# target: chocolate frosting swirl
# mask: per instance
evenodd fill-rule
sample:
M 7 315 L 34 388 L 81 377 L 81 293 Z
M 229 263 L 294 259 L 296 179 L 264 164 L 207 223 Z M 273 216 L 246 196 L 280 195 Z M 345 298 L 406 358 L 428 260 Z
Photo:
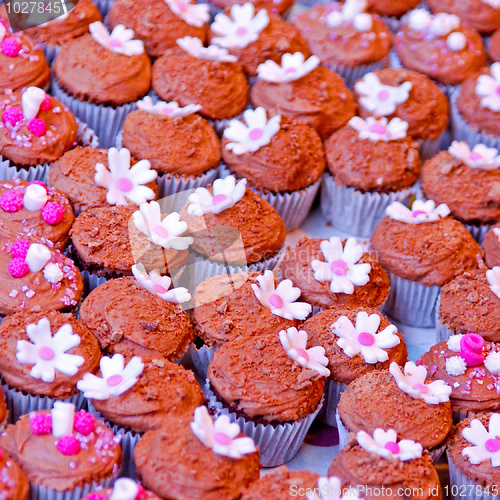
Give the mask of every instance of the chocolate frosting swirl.
M 493 230 L 500 230 L 500 223 L 496 224 L 496 225 L 489 229 L 484 238 L 483 243 L 483 249 L 485 256 L 485 261 L 488 267 L 492 268 L 495 266 L 500 266 L 500 239 L 498 235 Z
M 419 0 L 369 0 L 368 3 L 369 8 L 380 15 L 385 16 L 393 16 L 399 18 L 404 14 L 411 9 L 415 8 L 420 2 Z
M 25 475 L 16 463 L 2 450 L 0 460 L 0 493 L 5 500 L 26 500 L 29 492 L 29 483 Z

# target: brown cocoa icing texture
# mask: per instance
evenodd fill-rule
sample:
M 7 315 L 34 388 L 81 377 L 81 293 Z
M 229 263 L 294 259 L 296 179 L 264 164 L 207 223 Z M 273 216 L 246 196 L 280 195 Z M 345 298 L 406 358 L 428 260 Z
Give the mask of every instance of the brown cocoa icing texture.
M 267 422 L 275 423 L 296 422 L 316 411 L 323 394 L 324 380 L 317 371 L 302 367 L 288 356 L 276 332 L 262 333 L 258 336 L 242 336 L 223 345 L 216 351 L 208 367 L 207 376 L 215 393 L 232 411 L 242 415 L 247 419 L 262 419 Z
M 278 270 L 280 280 L 290 279 L 294 286 L 298 287 L 302 292 L 300 299 L 323 309 L 336 306 L 342 307 L 347 306 L 358 306 L 378 308 L 384 304 L 389 294 L 389 278 L 376 259 L 371 253 L 365 252 L 358 263 L 369 263 L 372 267 L 369 275 L 370 281 L 364 286 L 354 286 L 354 294 L 334 293 L 330 291 L 330 282 L 321 282 L 316 280 L 311 265 L 312 260 L 319 260 L 325 262 L 325 258 L 320 248 L 321 239 L 310 239 L 303 237 L 293 249 L 289 250 L 281 261 Z
M 368 4 L 369 8 L 380 15 L 385 16 L 401 17 L 404 14 L 410 10 L 416 7 L 421 2 L 418 0 L 369 0 Z
M 76 385 L 85 373 L 94 373 L 98 368 L 101 355 L 99 345 L 95 337 L 84 324 L 79 321 L 71 314 L 63 314 L 57 311 L 41 312 L 24 311 L 5 318 L 0 327 L 0 373 L 3 380 L 16 389 L 32 394 L 46 396 L 56 399 L 66 399 L 77 393 Z M 44 318 L 49 321 L 52 337 L 63 325 L 70 325 L 73 334 L 78 335 L 81 339 L 79 345 L 68 350 L 68 354 L 83 357 L 84 361 L 74 376 L 66 375 L 55 369 L 54 382 L 47 382 L 29 375 L 33 365 L 20 363 L 16 358 L 17 344 L 20 340 L 31 342 L 26 332 L 27 325 L 36 324 Z
M 286 235 L 285 225 L 274 208 L 257 194 L 247 188 L 243 197 L 232 207 L 218 214 L 208 213 L 203 216 L 196 216 L 187 213 L 187 205 L 182 209 L 181 217 L 188 225 L 188 231 L 194 239 L 192 247 L 202 255 L 214 261 L 240 265 L 250 264 L 273 257 L 283 245 Z M 213 194 L 211 185 L 206 188 Z M 234 241 L 229 247 L 227 244 Z
M 489 372 L 484 364 L 474 367 L 468 367 L 463 375 L 451 376 L 446 370 L 446 362 L 447 358 L 460 355 L 460 353 L 452 351 L 447 347 L 447 341 L 442 341 L 431 348 L 418 359 L 417 365 L 421 364 L 426 366 L 428 370 L 428 376 L 433 380 L 444 380 L 452 389 L 450 399 L 453 410 L 465 413 L 469 411 L 498 411 L 500 407 L 500 377 Z M 485 357 L 492 351 L 499 351 L 500 347 L 496 344 L 485 342 L 483 353 Z
M 460 88 L 460 92 L 457 99 L 457 107 L 462 116 L 470 127 L 475 130 L 496 136 L 500 135 L 500 113 L 491 110 L 481 105 L 481 97 L 476 95 L 475 90 L 479 76 L 484 74 L 492 76 L 489 68 L 484 68 L 479 72 L 469 77 L 465 80 Z
M 135 38 L 143 41 L 148 55 L 154 58 L 162 56 L 166 50 L 177 46 L 177 40 L 187 36 L 201 39 L 203 44 L 206 40 L 207 30 L 205 25 L 199 27 L 189 24 L 172 12 L 164 0 L 118 0 L 112 3 L 107 20 L 112 29 L 121 24 L 134 30 Z
M 76 146 L 77 136 L 77 126 L 75 118 L 70 110 L 55 98 L 51 96 L 51 109 L 46 111 L 40 110 L 36 117 L 44 121 L 48 131 L 39 137 L 31 133 L 25 120 L 18 122 L 15 129 L 9 124 L 1 123 L 0 132 L 0 154 L 15 164 L 22 166 L 36 165 L 53 162 L 63 155 L 69 149 Z M 22 92 L 18 91 L 10 95 L 5 95 L 0 98 L 0 107 L 1 113 L 13 107 L 22 110 Z
M 180 305 L 164 301 L 159 296 L 151 294 L 137 283 L 133 277 L 125 277 L 108 281 L 93 290 L 85 299 L 80 309 L 80 319 L 92 332 L 97 338 L 103 350 L 110 355 L 116 353 L 146 357 L 165 358 L 171 361 L 181 357 L 194 336 L 194 332 L 186 314 Z
M 284 465 L 267 474 L 257 481 L 251 484 L 247 490 L 242 495 L 241 500 L 282 500 L 295 498 L 302 487 L 304 492 L 308 489 L 311 491 L 318 487 L 318 483 L 319 475 L 305 470 L 301 471 L 289 471 Z
M 296 15 L 292 21 L 306 40 L 311 52 L 320 58 L 324 65 L 340 65 L 351 67 L 378 62 L 389 55 L 391 44 L 390 32 L 381 19 L 377 16 L 372 16 L 373 25 L 371 29 L 363 32 L 356 30 L 351 22 L 342 24 L 335 28 L 328 26 L 326 19 L 331 12 L 341 10 L 340 6 L 333 3 L 322 5 L 316 5 L 304 12 Z
M 442 493 L 439 478 L 436 470 L 428 453 L 424 450 L 422 457 L 406 461 L 402 461 L 395 459 L 385 459 L 378 455 L 364 450 L 357 442 L 353 435 L 349 440 L 347 446 L 340 451 L 333 461 L 328 470 L 328 476 L 337 476 L 342 482 L 344 487 L 350 486 L 356 490 L 367 500 L 405 500 L 410 498 L 415 500 L 442 499 Z M 404 495 L 404 490 L 414 492 L 411 496 Z
M 324 347 L 329 362 L 327 367 L 330 371 L 330 379 L 340 384 L 346 385 L 361 376 L 375 370 L 388 369 L 392 361 L 403 366 L 407 360 L 407 350 L 406 345 L 400 333 L 397 333 L 401 343 L 389 349 L 385 349 L 389 357 L 387 361 L 370 364 L 366 362 L 361 354 L 357 354 L 353 357 L 348 356 L 337 344 L 338 337 L 332 330 L 332 325 L 342 316 L 347 317 L 355 326 L 357 314 L 362 311 L 370 315 L 376 315 L 380 317 L 380 326 L 376 332 L 380 332 L 391 325 L 388 319 L 374 309 L 368 308 L 333 308 L 323 311 L 314 315 L 301 325 L 300 329 L 308 332 L 308 347 L 319 346 Z
M 491 36 L 490 41 L 488 47 L 488 53 L 491 60 L 492 58 L 493 62 L 500 62 L 500 29 L 497 31 Z
M 457 424 L 448 445 L 447 451 L 451 460 L 452 465 L 456 467 L 460 473 L 470 479 L 473 484 L 485 489 L 489 487 L 491 492 L 492 487 L 497 488 L 500 483 L 500 468 L 491 466 L 490 458 L 478 464 L 472 464 L 467 456 L 462 455 L 464 449 L 475 445 L 463 437 L 462 432 L 464 429 L 470 427 L 472 420 L 477 419 L 482 423 L 487 431 L 492 413 L 479 413 L 471 415 Z
M 444 218 L 434 222 L 418 224 L 409 224 L 385 217 L 375 230 L 371 239 L 371 246 L 383 268 L 389 273 L 410 281 L 414 281 L 427 286 L 441 286 L 464 272 L 478 267 L 477 256 L 481 254 L 481 249 L 464 226 L 459 222 L 449 217 Z
M 6 55 L 0 50 L 0 91 L 4 91 L 8 89 L 15 91 L 32 86 L 43 88 L 47 88 L 50 77 L 50 69 L 44 54 L 40 47 L 30 38 L 21 33 L 10 33 L 10 29 L 6 34 L 5 39 L 15 38 L 21 46 L 21 50 L 17 56 L 11 57 Z
M 396 106 L 396 110 L 393 115 L 387 116 L 388 120 L 397 117 L 408 123 L 407 135 L 417 139 L 428 139 L 433 140 L 439 138 L 443 132 L 447 129 L 449 110 L 448 100 L 439 87 L 426 76 L 414 71 L 403 69 L 387 69 L 378 70 L 374 72 L 382 84 L 392 86 L 398 86 L 407 81 L 413 83 L 407 101 Z M 360 95 L 354 90 L 354 94 L 357 101 L 360 117 L 365 118 L 371 115 L 359 102 Z
M 153 66 L 153 89 L 162 100 L 169 102 L 174 100 L 184 107 L 190 104 L 198 104 L 202 106 L 199 112 L 204 117 L 215 120 L 227 119 L 234 117 L 242 112 L 248 104 L 248 82 L 239 63 L 210 61 L 194 57 L 178 47 L 172 49 L 168 49 L 163 56 L 156 60 Z
M 61 192 L 68 198 L 77 214 L 93 208 L 109 206 L 106 197 L 108 190 L 97 185 L 94 179 L 96 172 L 96 164 L 101 162 L 109 171 L 108 150 L 79 146 L 67 152 L 49 168 L 47 184 Z M 145 185 L 155 192 L 155 199 L 158 192 L 156 180 Z M 131 164 L 137 163 L 131 158 Z
M 76 455 L 64 455 L 58 451 L 56 446 L 59 439 L 50 434 L 34 435 L 30 425 L 30 419 L 34 414 L 24 414 L 15 425 L 9 425 L 0 437 L 0 446 L 16 461 L 33 486 L 44 486 L 59 492 L 64 492 L 93 483 L 98 483 L 110 478 L 120 470 L 122 456 L 121 447 L 114 439 L 113 433 L 106 427 L 102 421 L 96 420 L 97 427 L 89 436 L 85 436 L 86 447 L 81 449 Z M 50 410 L 46 410 L 38 413 L 50 414 Z
M 285 15 L 291 8 L 294 4 L 294 0 L 251 0 L 251 2 L 255 7 L 256 13 L 261 9 L 266 9 L 269 13 L 276 14 L 281 14 Z M 242 0 L 211 0 L 212 1 L 208 3 L 212 3 L 219 8 L 225 9 L 229 8 L 236 4 L 241 5 L 247 3 Z
M 446 203 L 450 209 L 452 217 L 470 224 L 494 223 L 500 220 L 500 169 L 485 170 L 470 167 L 447 151 L 442 151 L 423 165 L 422 174 L 422 189 L 426 198 L 434 200 L 437 204 Z M 464 191 L 468 192 L 467 196 L 463 196 Z
M 489 229 L 484 238 L 483 244 L 483 248 L 485 259 L 486 264 L 490 269 L 496 266 L 500 266 L 500 223 L 496 224 L 496 225 Z
M 448 35 L 442 36 L 430 37 L 428 28 L 422 31 L 412 31 L 406 21 L 393 38 L 395 51 L 403 66 L 422 73 L 445 85 L 457 85 L 463 82 L 465 78 L 473 74 L 486 65 L 487 59 L 482 39 L 478 32 L 463 22 L 454 32 L 462 33 L 467 38 L 467 45 L 465 49 L 456 52 L 447 48 L 446 41 Z
M 256 76 L 258 66 L 264 63 L 268 60 L 272 60 L 279 64 L 283 55 L 287 53 L 293 54 L 297 52 L 303 53 L 306 59 L 309 57 L 310 53 L 307 43 L 298 30 L 294 25 L 287 22 L 277 15 L 273 14 L 269 14 L 269 23 L 260 33 L 257 40 L 243 48 L 235 47 L 228 48 L 229 52 L 238 58 L 238 62 L 248 76 Z M 220 35 L 210 30 L 209 35 L 209 41 Z
M 258 189 L 277 193 L 281 193 L 303 189 L 317 181 L 323 173 L 325 168 L 325 157 L 323 145 L 315 129 L 293 117 L 287 116 L 281 116 L 280 129 L 273 137 L 268 145 L 262 147 L 255 152 L 249 152 L 239 155 L 227 149 L 228 139 L 222 139 L 222 158 L 231 172 L 239 178 L 246 178 L 251 185 Z
M 419 144 L 409 137 L 392 141 L 379 141 L 375 142 L 369 139 L 361 139 L 358 132 L 348 124 L 331 135 L 325 143 L 327 165 L 337 184 L 355 188 L 364 192 L 372 192 L 387 193 L 399 191 L 409 188 L 416 182 L 420 175 L 420 159 L 418 151 Z
M 143 500 L 162 500 L 156 494 L 148 490 L 142 489 L 140 495 Z M 113 488 L 107 488 L 98 490 L 98 494 L 106 500 L 110 499 L 113 492 Z M 83 497 L 83 500 L 92 500 L 93 496 L 96 493 L 94 492 Z
M 7 500 L 26 500 L 29 492 L 29 483 L 25 475 L 19 467 L 5 452 L 1 451 L 0 454 L 0 494 Z
M 137 109 L 128 115 L 123 126 L 123 146 L 129 149 L 135 158 L 149 160 L 152 166 L 158 173 L 173 176 L 197 177 L 214 168 L 218 167 L 221 159 L 220 142 L 214 130 L 206 120 L 195 114 L 177 118 L 170 118 L 165 115 L 158 115 Z
M 150 242 L 145 234 L 138 231 L 132 220 L 132 213 L 138 210 L 137 206 L 111 206 L 91 209 L 79 215 L 76 219 L 70 233 L 75 257 L 82 268 L 100 276 L 115 277 L 125 275 L 132 275 L 131 266 L 141 262 L 148 271 L 156 269 L 162 274 L 170 271 L 174 273 L 181 268 L 187 260 L 188 250 L 178 251 L 171 249 L 166 249 Z
M 293 116 L 316 128 L 320 136 L 323 140 L 330 136 L 333 132 L 347 123 L 355 114 L 356 106 L 352 94 L 346 86 L 343 79 L 336 73 L 324 67 L 318 67 L 298 80 L 284 83 L 273 83 L 258 79 L 251 90 L 251 101 L 254 107 L 262 106 L 267 110 L 275 109 L 282 114 Z
M 190 425 L 192 418 L 184 416 L 183 418 L 173 418 L 164 424 L 162 429 L 147 432 L 136 445 L 133 456 L 138 476 L 145 487 L 153 491 L 165 500 L 238 500 L 243 490 L 259 478 L 260 466 L 258 452 L 251 453 L 238 459 L 234 459 L 215 453 L 201 442 L 191 430 Z
M 25 310 L 34 312 L 47 311 L 69 310 L 76 306 L 83 291 L 83 280 L 73 261 L 63 255 L 57 250 L 52 250 L 51 263 L 58 263 L 63 272 L 63 279 L 58 283 L 53 285 L 45 279 L 43 270 L 36 272 L 30 272 L 21 278 L 14 278 L 7 269 L 12 258 L 11 250 L 14 240 L 2 240 L 0 244 L 0 316 L 9 315 Z
M 458 334 L 465 334 L 471 332 L 477 333 L 489 341 L 500 342 L 500 299 L 493 293 L 486 277 L 485 270 L 476 270 L 467 272 L 444 285 L 441 291 L 439 322 L 451 329 Z
M 75 217 L 71 206 L 65 195 L 56 189 L 49 188 L 47 191 L 47 203 L 56 203 L 60 205 L 64 208 L 64 212 L 62 220 L 56 224 L 49 224 L 45 222 L 42 216 L 42 209 L 31 211 L 23 207 L 22 209 L 16 212 L 7 212 L 0 208 L 0 239 L 27 239 L 31 241 L 44 243 L 48 240 L 55 244 L 56 248 L 62 249 L 65 248 L 69 240 L 69 232 L 74 221 Z M 7 181 L 0 181 L 0 198 L 5 193 L 13 190 L 24 196 L 27 186 L 31 183 L 21 179 L 12 179 Z
M 123 394 L 104 400 L 91 400 L 92 405 L 99 411 L 101 415 L 113 424 L 117 424 L 137 432 L 143 432 L 160 428 L 167 418 L 173 415 L 193 414 L 195 408 L 203 404 L 204 398 L 202 391 L 192 371 L 185 369 L 181 366 L 163 359 L 152 359 L 144 358 L 145 366 L 135 385 Z
M 492 7 L 487 1 L 481 0 L 463 0 L 459 1 L 453 0 L 428 0 L 428 6 L 432 12 L 445 12 L 450 14 L 454 14 L 460 17 L 462 21 L 466 22 L 473 28 L 484 34 L 490 34 L 500 27 L 500 9 Z
M 277 336 L 279 331 L 294 326 L 298 326 L 298 320 L 289 320 L 273 314 L 269 308 L 262 305 L 258 300 L 252 288 L 252 284 L 259 286 L 256 278 L 263 274 L 255 272 L 245 272 L 236 274 L 212 277 L 199 284 L 194 293 L 194 307 L 192 311 L 192 318 L 195 329 L 199 337 L 210 347 L 218 347 L 237 337 L 246 335 L 255 336 L 265 333 L 274 332 Z
M 341 396 L 338 406 L 338 413 L 345 427 L 350 431 L 356 433 L 362 429 L 370 435 L 378 428 L 385 430 L 394 429 L 398 435 L 398 440 L 405 439 L 410 439 L 421 444 L 425 449 L 436 449 L 444 443 L 451 431 L 453 423 L 450 402 L 435 404 L 428 404 L 422 399 L 416 399 L 399 388 L 392 374 L 386 369 L 365 374 L 350 383 Z
M 52 47 L 65 44 L 76 38 L 89 33 L 89 25 L 97 21 L 102 21 L 101 16 L 95 4 L 90 0 L 79 0 L 73 9 L 70 10 L 67 18 L 63 20 L 56 19 L 45 25 L 36 26 L 25 31 L 27 35 L 33 38 L 37 41 Z
M 95 104 L 118 106 L 137 101 L 150 91 L 151 85 L 151 63 L 146 53 L 133 56 L 118 54 L 100 45 L 91 35 L 87 34 L 64 45 L 53 64 L 54 75 L 60 87 L 75 99 Z

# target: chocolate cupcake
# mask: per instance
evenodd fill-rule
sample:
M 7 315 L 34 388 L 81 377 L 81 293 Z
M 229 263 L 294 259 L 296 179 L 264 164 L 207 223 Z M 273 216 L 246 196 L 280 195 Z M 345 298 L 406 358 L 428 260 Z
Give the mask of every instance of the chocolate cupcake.
M 222 143 L 222 157 L 225 164 L 224 173 L 230 172 L 238 178 L 246 178 L 249 186 L 255 190 L 274 207 L 285 223 L 288 232 L 298 228 L 308 214 L 319 188 L 321 176 L 325 168 L 324 148 L 320 138 L 315 129 L 294 117 L 275 115 L 268 118 L 263 108 L 244 111 L 244 121 L 232 120 L 224 131 Z
M 267 10 L 270 14 L 281 15 L 285 18 L 288 13 L 294 5 L 294 0 L 252 0 L 248 2 L 244 0 L 208 0 L 212 7 L 212 11 L 218 13 L 222 10 L 229 10 L 234 4 L 243 5 L 244 3 L 252 3 L 257 11 L 263 9 Z
M 478 267 L 477 257 L 481 255 L 480 247 L 461 223 L 448 216 L 449 208 L 444 204 L 436 206 L 432 200 L 426 201 L 416 200 L 410 209 L 399 203 L 393 203 L 387 209 L 388 216 L 384 218 L 375 231 L 371 239 L 371 245 L 381 265 L 389 273 L 391 290 L 384 312 L 395 319 L 413 326 L 435 326 L 435 307 L 440 288 L 455 277 Z
M 251 91 L 251 101 L 254 107 L 261 106 L 267 110 L 276 109 L 283 115 L 291 115 L 316 128 L 320 136 L 324 140 L 345 124 L 354 116 L 356 106 L 352 95 L 340 75 L 322 66 L 318 66 L 320 59 L 316 56 L 312 56 L 306 61 L 302 53 L 284 54 L 280 67 L 273 61 L 269 61 L 259 66 L 257 80 Z
M 118 498 L 126 498 L 130 500 L 138 500 L 142 499 L 147 500 L 162 500 L 150 490 L 145 490 L 138 482 L 126 477 L 122 477 L 116 480 L 112 488 L 106 488 L 94 493 L 90 493 L 84 497 L 84 500 L 110 500 Z
M 500 223 L 497 223 L 486 232 L 483 243 L 483 249 L 485 262 L 488 267 L 492 268 L 496 266 L 500 266 Z
M 151 87 L 151 62 L 145 52 L 143 41 L 133 40 L 134 32 L 118 25 L 110 34 L 101 22 L 95 22 L 90 25 L 91 33 L 71 41 L 63 46 L 53 65 L 54 78 L 52 83 L 54 95 L 73 111 L 77 117 L 86 123 L 98 134 L 101 146 L 110 147 L 114 145 L 116 137 L 128 113 L 136 108 L 136 101 L 148 93 Z
M 410 10 L 416 7 L 420 2 L 417 0 L 369 0 L 368 3 L 369 8 L 381 16 L 387 16 L 393 18 L 400 18 Z
M 111 205 L 138 205 L 157 198 L 158 190 L 156 182 L 157 172 L 151 169 L 151 164 L 148 160 L 137 161 L 131 157 L 130 151 L 124 148 L 120 150 L 113 148 L 105 150 L 88 147 L 78 147 L 67 152 L 50 167 L 47 177 L 47 182 L 50 187 L 58 190 L 66 196 L 77 214 L 93 208 L 105 207 Z
M 407 134 L 408 124 L 396 117 L 389 122 L 385 117 L 378 119 L 369 116 L 365 121 L 359 117 L 353 117 L 348 124 L 332 134 L 325 144 L 328 172 L 323 179 L 321 206 L 324 217 L 341 230 L 369 238 L 384 216 L 386 208 L 394 201 L 405 203 L 418 193 L 415 186 L 420 174 L 419 144 Z
M 490 58 L 493 62 L 500 62 L 500 29 L 499 29 L 492 35 L 489 41 L 488 48 L 488 54 Z
M 206 24 L 210 18 L 208 4 L 198 4 L 189 0 L 176 1 L 172 0 L 115 0 L 112 5 L 107 18 L 108 25 L 113 29 L 120 24 L 132 29 L 138 39 L 143 41 L 146 51 L 150 57 L 154 58 L 162 56 L 166 50 L 175 47 L 177 39 L 187 36 L 198 38 L 205 42 L 207 34 Z
M 301 290 L 301 299 L 309 303 L 316 309 L 327 309 L 331 307 L 365 307 L 381 309 L 389 294 L 389 281 L 387 275 L 375 258 L 366 248 L 354 238 L 343 241 L 337 237 L 333 237 L 328 240 L 310 239 L 303 237 L 294 249 L 289 250 L 281 260 L 277 271 L 280 279 L 288 279 Z
M 25 311 L 6 318 L 0 326 L 0 371 L 2 388 L 5 393 L 11 421 L 15 422 L 21 415 L 32 411 L 51 408 L 55 400 L 67 400 L 75 404 L 78 409 L 83 407 L 84 399 L 78 392 L 76 386 L 84 373 L 89 372 L 93 373 L 97 370 L 100 357 L 99 345 L 93 334 L 71 314 L 62 314 L 56 311 L 45 312 L 33 312 Z
M 446 341 L 439 342 L 419 358 L 416 365 L 422 365 L 426 367 L 431 380 L 442 380 L 452 388 L 450 399 L 455 418 L 459 420 L 466 418 L 469 412 L 477 412 L 498 411 L 500 404 L 499 377 L 500 371 L 500 349 L 498 345 L 484 340 L 480 335 L 473 333 L 462 335 L 454 335 Z
M 388 65 L 391 45 L 391 33 L 379 16 L 364 12 L 366 2 L 359 0 L 349 0 L 342 5 L 337 2 L 321 5 L 316 5 L 310 9 L 295 16 L 292 21 L 306 40 L 312 53 L 319 57 L 323 65 L 339 73 L 346 81 L 347 85 L 351 88 L 354 82 L 365 74 L 378 68 L 382 68 Z
M 29 488 L 29 483 L 25 475 L 16 463 L 5 452 L 1 451 L 0 454 L 0 469 L 1 473 L 0 484 L 0 491 L 6 498 L 16 500 L 25 500 L 28 498 Z
M 319 416 L 320 420 L 331 426 L 336 426 L 336 407 L 341 394 L 348 385 L 359 377 L 375 370 L 387 369 L 393 361 L 402 366 L 407 361 L 407 350 L 406 345 L 396 327 L 377 311 L 371 308 L 359 307 L 355 308 L 339 307 L 334 307 L 316 314 L 300 326 L 306 332 L 311 346 L 324 346 L 330 372 L 325 384 L 325 401 Z
M 243 490 L 259 478 L 259 453 L 252 440 L 241 435 L 238 426 L 230 423 L 226 416 L 222 416 L 213 421 L 204 406 L 195 409 L 194 415 L 169 419 L 161 429 L 147 432 L 139 442 L 134 451 L 134 459 L 137 469 L 137 474 L 143 485 L 153 491 L 164 499 L 179 500 L 197 500 L 201 498 L 209 500 L 238 500 Z

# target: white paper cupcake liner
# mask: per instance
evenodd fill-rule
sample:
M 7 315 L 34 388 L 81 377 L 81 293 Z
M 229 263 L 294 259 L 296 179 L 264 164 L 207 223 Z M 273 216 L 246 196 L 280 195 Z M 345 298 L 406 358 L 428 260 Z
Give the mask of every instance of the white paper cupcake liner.
M 83 295 L 86 296 L 93 290 L 102 284 L 108 281 L 107 278 L 90 273 L 87 271 L 80 271 L 83 280 L 84 286 L 84 290 Z
M 214 168 L 197 177 L 175 176 L 170 177 L 160 174 L 156 179 L 158 187 L 158 198 L 161 199 L 184 191 L 193 190 L 200 187 L 206 187 L 219 177 L 219 168 Z
M 380 60 L 380 61 L 369 64 L 364 64 L 352 67 L 341 64 L 328 64 L 327 67 L 336 72 L 343 77 L 348 88 L 352 90 L 354 83 L 368 73 L 372 72 L 379 69 L 383 69 L 389 66 L 390 58 L 387 56 Z
M 53 46 L 50 46 L 44 43 L 38 42 L 37 42 L 40 47 L 44 53 L 44 54 L 49 65 L 50 66 L 52 66 L 53 61 L 55 60 L 57 56 L 61 49 L 61 46 L 57 45 Z
M 100 12 L 103 19 L 106 17 L 109 11 L 110 10 L 114 0 L 93 0 L 94 4 L 96 5 Z
M 441 322 L 439 317 L 440 313 L 440 308 L 441 294 L 439 294 L 436 302 L 435 313 L 436 338 L 436 343 L 446 340 L 448 340 L 451 336 L 455 334 L 455 331 L 447 326 Z
M 298 422 L 279 424 L 274 426 L 271 424 L 256 424 L 236 415 L 226 408 L 218 401 L 209 387 L 209 382 L 207 378 L 205 389 L 209 409 L 214 409 L 217 415 L 225 414 L 229 416 L 231 422 L 236 422 L 240 427 L 242 433 L 254 440 L 255 445 L 259 447 L 259 455 L 260 461 L 263 467 L 276 467 L 284 464 L 290 461 L 296 454 L 300 446 L 304 440 L 309 429 L 321 408 L 323 402 L 323 398 L 315 411 Z
M 328 3 L 332 0 L 297 0 L 296 3 L 296 5 L 302 5 L 308 8 L 315 6 L 313 5 L 324 4 Z
M 198 349 L 192 344 L 189 348 L 191 359 L 197 374 L 203 379 L 206 379 L 208 366 L 215 352 L 215 348 L 209 348 L 205 345 Z
M 390 293 L 384 308 L 383 312 L 398 321 L 409 326 L 422 327 L 431 327 L 435 326 L 435 310 L 437 298 L 441 288 L 437 286 L 428 286 L 401 278 L 388 272 L 390 280 Z
M 489 229 L 491 229 L 492 225 L 490 224 L 482 224 L 478 226 L 465 223 L 463 224 L 466 228 L 471 234 L 475 241 L 476 241 L 480 244 L 482 244 L 485 236 Z
M 440 151 L 449 148 L 447 147 L 451 144 L 450 135 L 446 129 L 438 139 L 433 140 L 429 139 L 424 140 L 420 139 L 417 141 L 419 144 L 419 155 L 422 162 L 432 158 Z
M 317 420 L 331 427 L 337 427 L 337 422 L 336 416 L 337 410 L 337 406 L 341 396 L 346 387 L 342 384 L 340 384 L 330 379 L 325 380 L 324 399 L 324 403 L 317 417 Z
M 347 233 L 366 238 L 370 238 L 375 229 L 385 216 L 386 207 L 396 201 L 406 204 L 417 192 L 415 186 L 401 191 L 390 193 L 363 193 L 352 187 L 342 186 L 337 185 L 332 175 L 325 173 L 323 179 L 321 194 L 321 209 L 323 216 L 337 228 Z

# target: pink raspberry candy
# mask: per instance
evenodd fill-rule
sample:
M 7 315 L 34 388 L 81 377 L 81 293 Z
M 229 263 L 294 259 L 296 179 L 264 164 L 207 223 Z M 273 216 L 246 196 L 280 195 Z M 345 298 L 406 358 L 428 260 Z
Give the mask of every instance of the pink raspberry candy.
M 45 122 L 43 119 L 35 118 L 29 122 L 28 128 L 32 134 L 38 137 L 39 137 L 45 134 L 47 130 L 47 127 Z
M 52 104 L 51 97 L 48 95 L 46 95 L 40 106 L 40 110 L 44 111 L 48 111 L 52 108 Z
M 89 435 L 92 432 L 96 429 L 96 422 L 94 416 L 89 413 L 85 411 L 80 411 L 75 414 L 74 421 L 74 430 L 79 433 L 85 436 Z
M 86 498 L 86 500 L 107 500 L 107 498 L 103 495 L 99 493 L 90 493 Z
M 146 492 L 143 486 L 139 484 L 138 485 L 138 491 L 135 500 L 141 500 L 145 497 L 146 493 Z
M 13 38 L 7 38 L 2 41 L 2 42 L 0 47 L 2 52 L 7 56 L 10 57 L 16 57 L 19 53 L 21 49 L 21 45 L 17 39 Z
M 29 248 L 31 245 L 30 241 L 24 240 L 18 240 L 13 244 L 12 249 L 12 253 L 13 257 L 21 259 L 25 259 Z
M 60 439 L 57 445 L 59 452 L 66 456 L 71 456 L 75 455 L 80 451 L 81 447 L 80 443 L 76 437 L 69 435 L 70 436 L 65 436 Z
M 34 435 L 44 435 L 52 433 L 52 419 L 50 414 L 44 413 L 39 413 L 35 415 L 30 419 L 30 426 L 32 431 Z
M 65 210 L 63 206 L 57 203 L 53 202 L 48 202 L 42 209 L 42 216 L 43 220 L 49 224 L 53 225 L 59 223 L 63 218 Z
M 19 258 L 15 258 L 10 261 L 8 268 L 10 274 L 15 278 L 21 278 L 25 276 L 29 271 L 29 267 L 27 263 L 24 259 Z
M 37 180 L 30 182 L 29 185 L 33 184 L 41 186 L 47 191 L 48 188 L 47 187 L 45 183 L 39 180 Z
M 7 30 L 8 28 L 8 26 L 6 21 L 2 19 L 0 19 L 0 24 L 4 26 Z
M 6 212 L 11 213 L 15 213 L 23 208 L 23 199 L 20 193 L 11 189 L 10 191 L 4 192 L 0 198 L 0 207 Z
M 23 113 L 22 113 L 21 109 L 20 109 L 16 107 L 11 107 L 4 111 L 3 116 L 3 122 L 11 125 L 14 126 L 20 121 L 24 119 Z

